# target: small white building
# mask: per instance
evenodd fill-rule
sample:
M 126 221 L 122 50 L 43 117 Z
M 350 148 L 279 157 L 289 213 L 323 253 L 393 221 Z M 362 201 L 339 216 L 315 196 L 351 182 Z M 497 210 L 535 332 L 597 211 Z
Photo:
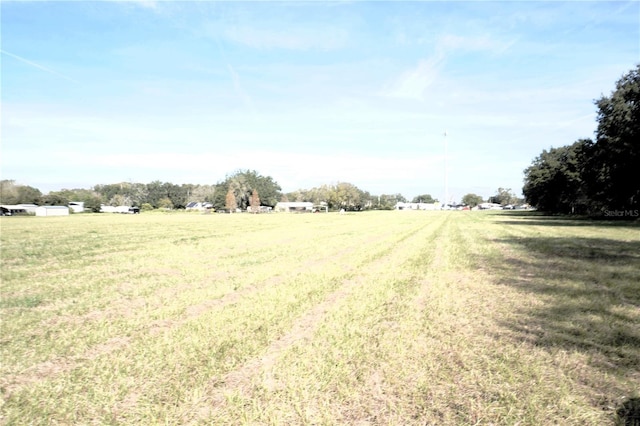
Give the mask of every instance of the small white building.
M 24 209 L 26 213 L 31 215 L 35 215 L 35 210 L 38 206 L 35 204 L 18 204 L 19 207 Z
M 260 206 L 255 213 L 271 213 L 273 209 L 269 206 Z M 247 206 L 246 211 L 246 212 L 250 213 L 254 212 L 254 211 L 251 206 Z
M 45 216 L 69 216 L 69 208 L 65 206 L 40 206 L 35 209 L 35 215 L 44 217 Z
M 28 214 L 32 215 L 35 214 L 35 210 L 38 206 L 34 204 L 19 204 L 15 205 L 0 205 L 0 214 L 4 216 L 8 216 L 24 214 Z
M 412 203 L 398 202 L 395 207 L 396 210 L 431 210 L 429 211 L 436 210 L 440 210 L 441 208 L 440 204 L 436 202 L 432 203 Z
M 313 203 L 309 202 L 278 202 L 274 208 L 275 212 L 308 212 L 310 213 L 314 211 L 314 207 Z
M 84 202 L 78 201 L 70 201 L 69 204 L 69 208 L 75 213 L 80 213 L 84 212 Z
M 482 210 L 502 210 L 502 206 L 499 204 L 495 203 L 491 203 L 487 202 L 488 203 L 482 203 L 478 205 L 479 209 Z
M 100 212 L 103 213 L 139 213 L 139 208 L 128 206 L 115 206 L 101 205 Z

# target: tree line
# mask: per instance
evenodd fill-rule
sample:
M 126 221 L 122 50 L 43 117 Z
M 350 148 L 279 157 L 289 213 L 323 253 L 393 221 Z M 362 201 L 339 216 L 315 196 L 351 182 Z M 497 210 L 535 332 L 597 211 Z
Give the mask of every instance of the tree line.
M 527 200 L 541 210 L 552 213 L 600 215 L 611 216 L 613 212 L 620 212 L 616 216 L 638 217 L 640 209 L 640 64 L 617 80 L 614 91 L 608 96 L 602 96 L 594 102 L 597 108 L 597 128 L 594 139 L 580 139 L 569 145 L 543 151 L 524 172 L 525 178 L 523 192 Z
M 325 203 L 331 209 L 362 210 L 372 208 L 393 209 L 398 202 L 407 200 L 400 194 L 372 196 L 369 192 L 361 189 L 350 183 L 344 182 L 307 189 L 301 189 L 284 194 L 279 184 L 270 176 L 264 176 L 253 170 L 238 170 L 216 184 L 185 184 L 179 185 L 168 182 L 154 181 L 148 184 L 127 182 L 112 184 L 99 184 L 90 189 L 64 189 L 43 195 L 39 189 L 24 185 L 18 185 L 12 180 L 0 180 L 0 204 L 67 205 L 71 202 L 84 202 L 85 209 L 98 212 L 102 204 L 114 206 L 123 205 L 138 206 L 144 209 L 183 209 L 191 202 L 208 202 L 217 210 L 241 209 L 245 211 L 249 207 L 269 206 L 273 207 L 280 201 L 308 201 L 316 204 Z
M 283 193 L 279 184 L 270 176 L 264 176 L 253 170 L 238 170 L 215 184 L 185 184 L 179 185 L 157 180 L 147 184 L 141 183 L 124 182 L 112 184 L 99 184 L 90 189 L 66 189 L 50 192 L 44 196 L 37 188 L 17 184 L 12 180 L 0 180 L 0 204 L 67 205 L 71 202 L 83 202 L 87 211 L 99 212 L 102 205 L 117 206 L 121 205 L 138 206 L 144 210 L 159 209 L 183 209 L 191 202 L 208 202 L 217 210 L 249 209 L 255 211 L 261 206 L 274 207 L 278 201 L 301 201 L 327 205 L 330 210 L 342 209 L 355 211 L 372 209 L 385 210 L 393 210 L 398 202 L 408 201 L 401 193 L 374 195 L 348 182 L 341 182 Z M 518 200 L 509 189 L 500 188 L 488 201 L 504 204 L 514 203 Z M 484 202 L 483 198 L 476 194 L 466 194 L 462 199 L 463 203 L 472 207 Z M 437 199 L 428 194 L 414 196 L 412 203 L 438 203 Z

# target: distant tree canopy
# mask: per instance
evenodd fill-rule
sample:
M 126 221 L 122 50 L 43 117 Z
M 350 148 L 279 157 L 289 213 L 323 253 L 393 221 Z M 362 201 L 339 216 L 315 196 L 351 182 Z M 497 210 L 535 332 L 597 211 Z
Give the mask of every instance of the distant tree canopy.
M 23 185 L 19 185 L 16 189 L 17 193 L 17 197 L 16 204 L 40 204 L 42 200 L 42 195 L 41 191 L 37 189 L 30 186 Z
M 281 197 L 281 188 L 273 178 L 269 176 L 263 176 L 253 170 L 239 170 L 225 178 L 225 180 L 216 184 L 212 200 L 215 209 L 220 209 L 225 208 L 227 195 L 230 190 L 233 194 L 238 208 L 244 210 L 251 205 L 251 197 L 254 190 L 258 191 L 261 205 L 274 207 Z
M 525 171 L 525 183 L 523 189 L 527 201 L 543 210 L 554 213 L 581 213 L 596 214 L 605 210 L 636 210 L 640 208 L 640 180 L 638 173 L 640 166 L 640 63 L 616 83 L 616 88 L 610 96 L 603 96 L 594 102 L 598 109 L 597 119 L 598 123 L 595 140 L 581 139 L 568 146 L 543 151 Z
M 462 197 L 461 202 L 466 205 L 470 207 L 474 207 L 482 203 L 483 202 L 483 198 L 479 195 L 473 193 L 469 193 Z
M 369 192 L 360 189 L 353 184 L 346 182 L 340 182 L 330 185 L 324 185 L 306 190 L 302 189 L 284 195 L 288 201 L 300 201 L 311 202 L 315 204 L 326 203 L 329 209 L 361 210 L 373 207 L 378 202 L 377 197 L 372 196 Z
M 596 209 L 637 209 L 640 204 L 640 64 L 616 82 L 616 88 L 609 97 L 603 96 L 595 102 L 598 109 L 597 119 L 596 141 L 586 144 L 583 173 L 587 195 Z
M 419 195 L 413 198 L 412 203 L 433 203 L 437 201 L 429 194 L 425 194 L 423 195 Z
M 211 202 L 216 210 L 228 208 L 228 194 L 232 193 L 234 208 L 258 210 L 260 206 L 273 206 L 280 201 L 305 201 L 317 204 L 325 203 L 332 210 L 394 209 L 397 203 L 407 201 L 403 194 L 391 194 L 373 195 L 351 183 L 343 182 L 323 185 L 309 189 L 301 189 L 285 194 L 281 193 L 281 188 L 271 176 L 263 176 L 253 170 L 240 170 L 226 176 L 224 180 L 212 185 L 183 184 L 179 185 L 157 180 L 146 184 L 142 183 L 126 182 L 96 185 L 89 189 L 64 189 L 43 195 L 38 189 L 23 185 L 18 185 L 12 180 L 0 180 L 0 200 L 2 204 L 15 204 L 26 203 L 56 205 L 66 205 L 70 202 L 84 202 L 85 211 L 99 212 L 102 205 L 118 206 L 123 205 L 144 207 L 144 210 L 163 208 L 168 209 L 182 209 L 190 202 Z M 425 202 L 434 202 L 429 194 L 416 197 Z
M 391 195 L 387 194 L 383 194 L 378 197 L 376 208 L 383 210 L 393 210 L 397 204 L 397 203 L 402 202 L 407 202 L 406 198 L 401 194 L 393 194 Z
M 36 204 L 65 205 L 74 201 L 85 202 L 85 211 L 99 212 L 102 205 L 124 205 L 144 207 L 144 210 L 163 208 L 168 209 L 182 209 L 191 201 L 212 203 L 215 209 L 224 209 L 231 205 L 235 208 L 258 210 L 260 206 L 273 206 L 280 201 L 305 201 L 317 204 L 325 203 L 332 210 L 394 209 L 397 203 L 407 201 L 402 194 L 391 194 L 373 195 L 351 183 L 343 182 L 323 185 L 309 189 L 302 189 L 286 194 L 281 193 L 281 188 L 271 176 L 264 176 L 253 170 L 240 170 L 226 176 L 224 180 L 212 185 L 183 184 L 179 185 L 157 180 L 146 184 L 142 183 L 126 182 L 96 185 L 89 189 L 66 189 L 51 192 L 43 196 L 39 190 L 27 186 L 17 185 L 11 180 L 0 180 L 0 198 L 3 204 L 32 203 Z M 434 199 L 429 195 L 418 196 L 424 203 Z M 227 196 L 233 194 L 233 201 Z
M 146 202 L 154 206 L 154 208 L 184 208 L 188 202 L 190 193 L 193 189 L 194 185 L 188 184 L 179 185 L 166 182 L 154 181 L 146 185 Z M 132 203 L 138 205 L 141 200 L 137 197 L 134 194 L 131 199 Z
M 93 190 L 100 195 L 104 204 L 113 206 L 124 205 L 140 206 L 145 203 L 150 205 L 154 208 L 184 208 L 189 201 L 192 201 L 193 193 L 199 191 L 203 194 L 203 198 L 211 195 L 211 186 L 207 185 L 199 186 L 201 185 L 187 184 L 179 185 L 168 182 L 162 182 L 158 180 L 146 184 L 125 182 L 114 184 L 96 185 Z M 204 199 L 199 199 L 196 201 L 210 201 Z
M 495 195 L 489 197 L 488 202 L 492 203 L 504 205 L 516 204 L 519 201 L 516 195 L 512 192 L 511 188 L 498 188 Z
M 544 211 L 560 213 L 571 213 L 577 210 L 581 212 L 586 208 L 587 200 L 585 196 L 581 170 L 584 154 L 587 144 L 591 142 L 587 140 L 580 140 L 571 145 L 545 150 L 536 158 L 531 166 L 524 171 L 526 177 L 523 192 L 528 202 Z
M 59 192 L 50 192 L 50 193 L 42 197 L 42 204 L 50 206 L 64 206 L 69 204 L 70 200 L 63 194 Z
M 37 189 L 29 186 L 16 184 L 14 180 L 0 180 L 0 204 L 7 204 L 11 205 L 18 204 L 42 204 L 42 193 Z

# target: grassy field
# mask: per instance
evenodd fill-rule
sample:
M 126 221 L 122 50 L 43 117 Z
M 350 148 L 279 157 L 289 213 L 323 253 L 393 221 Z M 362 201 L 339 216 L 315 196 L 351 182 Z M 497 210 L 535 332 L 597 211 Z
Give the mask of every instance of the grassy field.
M 625 412 L 640 396 L 640 229 L 638 225 L 547 217 L 533 213 L 483 212 L 373 212 L 353 214 L 273 215 L 196 215 L 190 214 L 74 215 L 62 218 L 2 217 L 1 225 L 1 424 L 124 424 L 421 425 L 489 424 L 500 425 L 591 425 L 624 424 Z

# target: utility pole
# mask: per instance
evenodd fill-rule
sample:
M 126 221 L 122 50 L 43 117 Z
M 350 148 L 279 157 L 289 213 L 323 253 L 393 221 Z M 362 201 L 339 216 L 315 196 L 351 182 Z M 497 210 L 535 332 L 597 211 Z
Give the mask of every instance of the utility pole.
M 445 129 L 444 136 L 445 153 L 444 162 L 444 197 L 445 195 L 444 204 L 445 208 L 447 207 L 449 195 L 448 194 L 448 144 L 447 137 L 448 133 Z

